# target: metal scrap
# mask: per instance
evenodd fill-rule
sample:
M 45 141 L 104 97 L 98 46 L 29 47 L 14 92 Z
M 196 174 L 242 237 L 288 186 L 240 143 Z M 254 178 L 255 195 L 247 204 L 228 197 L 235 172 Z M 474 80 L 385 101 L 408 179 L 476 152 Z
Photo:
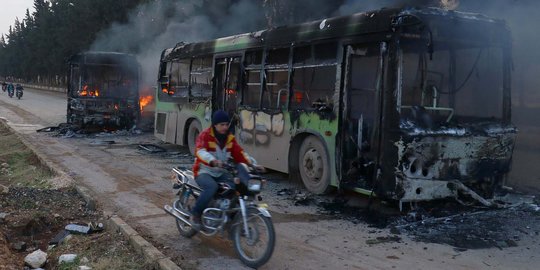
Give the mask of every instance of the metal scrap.
M 141 150 L 145 151 L 149 153 L 162 153 L 167 151 L 167 150 L 161 147 L 154 144 L 139 144 L 138 147 Z

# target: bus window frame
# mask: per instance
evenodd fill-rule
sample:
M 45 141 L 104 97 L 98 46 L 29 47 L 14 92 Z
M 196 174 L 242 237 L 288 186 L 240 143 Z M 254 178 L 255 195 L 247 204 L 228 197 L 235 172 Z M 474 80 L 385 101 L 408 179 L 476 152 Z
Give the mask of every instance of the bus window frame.
M 243 51 L 241 62 L 241 76 L 240 77 L 242 94 L 241 95 L 241 101 L 238 109 L 257 110 L 261 110 L 264 81 L 265 77 L 264 72 L 264 64 L 266 56 L 266 51 L 263 47 L 255 49 L 247 50 Z M 259 70 L 259 90 L 258 94 L 259 94 L 258 104 L 254 106 L 253 104 L 245 105 L 245 96 L 249 89 L 248 84 L 249 83 L 246 77 L 246 72 L 249 72 L 251 70 Z M 256 64 L 252 65 L 246 66 L 245 60 L 246 58 L 246 54 L 251 53 L 257 51 L 261 51 L 262 53 L 261 63 L 257 65 Z
M 293 56 L 293 45 L 289 45 L 287 46 L 278 46 L 269 48 L 265 48 L 265 54 L 263 54 L 263 73 L 264 77 L 262 93 L 261 98 L 261 110 L 270 112 L 289 111 L 289 105 L 291 89 L 290 85 L 291 81 L 291 68 Z M 287 76 L 285 88 L 283 88 L 287 90 L 287 97 L 283 106 L 279 107 L 264 107 L 264 97 L 268 90 L 268 86 L 267 77 L 268 73 L 273 72 L 283 72 L 285 71 L 287 72 Z M 268 55 L 273 51 L 283 51 L 288 50 L 288 54 L 286 63 L 282 64 L 281 63 L 275 64 L 268 64 Z M 279 98 L 279 95 L 276 97 Z
M 313 112 L 314 111 L 318 111 L 321 109 L 311 106 L 300 106 L 292 108 L 290 104 L 295 96 L 295 92 L 293 82 L 294 73 L 296 69 L 307 68 L 312 68 L 333 66 L 335 69 L 335 76 L 332 80 L 334 85 L 341 80 L 337 78 L 339 71 L 340 60 L 341 56 L 340 55 L 342 43 L 339 39 L 334 39 L 332 40 L 324 40 L 317 42 L 308 42 L 296 44 L 297 45 L 291 47 L 290 59 L 289 86 L 289 95 L 287 107 L 288 110 L 303 111 Z M 325 45 L 323 44 L 335 44 L 335 58 L 331 61 L 325 59 L 317 60 L 315 53 L 315 46 Z M 309 47 L 310 51 L 310 58 L 301 63 L 294 63 L 295 49 L 299 49 L 303 47 Z M 331 103 L 325 105 L 333 110 L 340 104 L 333 99 L 336 90 L 334 86 L 331 93 L 330 98 Z
M 191 78 L 191 74 L 192 58 L 178 58 L 167 61 L 163 62 L 159 65 L 165 64 L 165 76 L 160 76 L 159 81 L 160 86 L 158 90 L 158 97 L 160 101 L 177 103 L 178 104 L 182 104 L 189 103 L 190 91 L 191 84 L 190 82 Z M 180 97 L 172 95 L 168 92 L 167 94 L 163 93 L 163 89 L 164 83 L 168 88 L 166 89 L 170 90 L 171 84 L 171 74 L 173 63 L 180 64 L 180 61 L 189 61 L 188 83 L 187 88 L 187 92 L 189 94 L 185 97 Z M 163 81 L 163 78 L 166 78 L 166 82 Z
M 215 58 L 215 54 L 207 54 L 205 55 L 200 55 L 194 56 L 190 58 L 189 78 L 188 91 L 188 103 L 204 103 L 210 100 L 212 100 L 213 96 L 214 80 Z M 210 86 L 209 90 L 210 96 L 194 96 L 192 93 L 193 84 L 192 86 L 194 72 L 195 73 L 202 73 L 205 72 L 210 72 Z M 194 63 L 196 60 L 200 60 L 204 62 L 205 57 L 210 59 L 211 66 L 198 70 L 194 70 Z

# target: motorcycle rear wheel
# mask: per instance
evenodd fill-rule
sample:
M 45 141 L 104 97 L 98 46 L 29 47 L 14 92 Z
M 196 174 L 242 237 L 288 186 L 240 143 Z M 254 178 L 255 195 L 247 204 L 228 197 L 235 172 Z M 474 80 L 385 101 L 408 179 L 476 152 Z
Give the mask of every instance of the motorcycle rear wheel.
M 180 198 L 180 199 L 175 202 L 175 207 L 180 210 L 185 211 L 183 212 L 189 213 L 194 206 L 195 204 L 196 199 L 194 196 L 186 194 L 187 193 L 183 192 Z M 194 229 L 189 225 L 180 220 L 177 219 L 176 222 L 177 228 L 180 234 L 186 238 L 190 238 L 194 236 L 198 231 Z
M 248 229 L 251 237 L 247 238 L 245 233 L 244 226 L 240 212 L 234 223 L 236 224 L 232 231 L 233 235 L 232 237 L 236 253 L 244 264 L 252 268 L 258 268 L 266 263 L 272 255 L 275 244 L 275 233 L 272 221 L 269 217 L 263 216 L 256 208 L 249 208 L 247 212 L 247 217 Z

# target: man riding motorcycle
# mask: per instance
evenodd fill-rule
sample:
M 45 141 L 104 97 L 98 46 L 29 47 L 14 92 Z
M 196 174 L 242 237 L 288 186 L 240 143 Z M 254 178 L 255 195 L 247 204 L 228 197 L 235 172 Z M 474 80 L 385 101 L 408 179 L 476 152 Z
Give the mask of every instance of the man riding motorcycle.
M 18 83 L 15 87 L 17 99 L 18 98 L 20 99 L 23 95 L 23 87 L 22 85 Z
M 15 89 L 13 84 L 11 83 L 10 82 L 7 86 L 7 91 L 10 98 L 12 98 L 14 93 L 14 91 Z
M 190 223 L 194 229 L 200 230 L 201 226 L 201 216 L 204 210 L 212 199 L 218 189 L 218 182 L 227 183 L 231 188 L 235 187 L 231 174 L 225 170 L 221 168 L 231 157 L 237 165 L 238 177 L 243 184 L 247 185 L 249 178 L 249 173 L 246 168 L 242 163 L 252 166 L 259 171 L 264 171 L 264 166 L 256 165 L 256 161 L 245 152 L 237 142 L 234 136 L 229 130 L 229 125 L 230 119 L 226 112 L 222 110 L 218 110 L 213 114 L 211 126 L 200 133 L 196 141 L 196 158 L 193 170 L 196 182 L 203 190 L 196 202 L 194 207 L 191 211 Z

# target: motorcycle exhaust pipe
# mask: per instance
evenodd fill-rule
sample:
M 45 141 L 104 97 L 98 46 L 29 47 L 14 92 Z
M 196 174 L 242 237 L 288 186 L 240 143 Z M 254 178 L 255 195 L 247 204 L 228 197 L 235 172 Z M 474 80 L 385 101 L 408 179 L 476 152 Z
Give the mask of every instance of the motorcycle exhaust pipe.
M 185 218 L 183 214 L 174 209 L 170 206 L 169 205 L 165 205 L 164 208 L 165 212 L 171 215 L 177 219 L 191 226 L 191 224 L 188 219 Z

